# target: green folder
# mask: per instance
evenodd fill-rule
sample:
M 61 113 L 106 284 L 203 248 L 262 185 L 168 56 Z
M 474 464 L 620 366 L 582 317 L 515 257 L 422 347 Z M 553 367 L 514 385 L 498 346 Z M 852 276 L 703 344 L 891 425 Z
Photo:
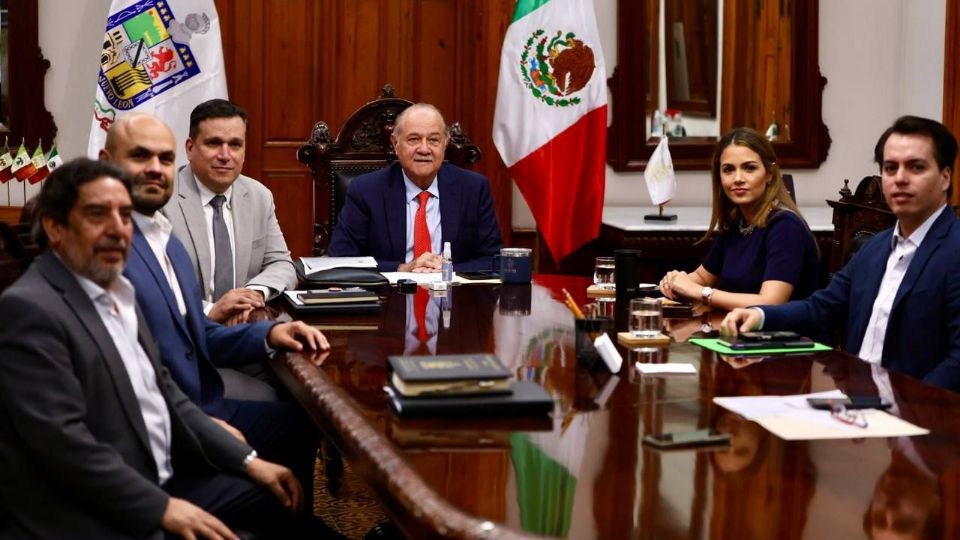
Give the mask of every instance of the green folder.
M 834 350 L 826 345 L 814 342 L 812 346 L 792 348 L 782 348 L 735 350 L 721 343 L 719 339 L 715 338 L 690 338 L 688 342 L 714 352 L 727 355 L 739 356 L 774 355 L 820 352 Z

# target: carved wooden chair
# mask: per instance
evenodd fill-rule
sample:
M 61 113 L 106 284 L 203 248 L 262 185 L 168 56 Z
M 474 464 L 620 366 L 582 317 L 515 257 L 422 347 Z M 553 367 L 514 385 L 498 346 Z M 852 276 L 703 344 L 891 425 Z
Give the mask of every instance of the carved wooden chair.
M 408 100 L 395 97 L 393 87 L 387 83 L 383 89 L 380 97 L 361 106 L 345 121 L 339 134 L 333 139 L 328 125 L 322 121 L 316 122 L 307 143 L 300 147 L 297 154 L 298 160 L 310 167 L 315 184 L 314 195 L 314 255 L 325 255 L 344 200 L 347 187 L 352 179 L 362 174 L 385 167 L 397 159 L 389 140 L 397 115 L 414 103 Z M 471 141 L 458 122 L 448 123 L 449 138 L 445 154 L 445 160 L 462 167 L 472 165 L 480 161 L 481 151 Z
M 844 186 L 839 192 L 841 196 L 840 201 L 826 201 L 833 209 L 833 220 L 834 230 L 829 269 L 830 277 L 844 266 L 853 254 L 878 232 L 893 226 L 896 222 L 896 217 L 890 210 L 883 197 L 880 176 L 867 176 L 860 181 L 854 193 L 849 190 L 849 180 L 844 179 Z

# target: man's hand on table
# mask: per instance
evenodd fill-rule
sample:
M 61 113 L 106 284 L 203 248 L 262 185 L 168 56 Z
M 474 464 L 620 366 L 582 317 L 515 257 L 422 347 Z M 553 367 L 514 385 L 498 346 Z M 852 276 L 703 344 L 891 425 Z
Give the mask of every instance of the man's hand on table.
M 722 320 L 720 330 L 721 334 L 729 336 L 736 336 L 741 332 L 753 331 L 759 328 L 762 318 L 762 313 L 757 308 L 735 308 Z
M 321 351 L 327 351 L 330 347 L 328 340 L 319 330 L 300 321 L 293 321 L 273 325 L 267 337 L 267 341 L 270 346 L 277 349 L 281 348 L 299 352 L 306 350 Z
M 265 304 L 263 294 L 259 291 L 247 288 L 237 288 L 229 291 L 215 303 L 208 314 L 208 318 L 227 326 L 247 322 L 250 312 L 254 309 L 263 308 Z
M 440 272 L 443 260 L 442 256 L 430 252 L 426 252 L 412 261 L 400 264 L 397 269 L 398 272 L 414 272 L 419 273 Z

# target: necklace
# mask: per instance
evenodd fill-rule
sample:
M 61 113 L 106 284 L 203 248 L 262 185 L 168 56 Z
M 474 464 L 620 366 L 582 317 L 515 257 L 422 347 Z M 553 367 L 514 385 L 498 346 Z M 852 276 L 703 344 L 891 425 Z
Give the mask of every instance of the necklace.
M 741 219 L 738 225 L 739 231 L 742 236 L 748 236 L 752 234 L 756 228 L 756 224 L 745 225 L 743 220 Z

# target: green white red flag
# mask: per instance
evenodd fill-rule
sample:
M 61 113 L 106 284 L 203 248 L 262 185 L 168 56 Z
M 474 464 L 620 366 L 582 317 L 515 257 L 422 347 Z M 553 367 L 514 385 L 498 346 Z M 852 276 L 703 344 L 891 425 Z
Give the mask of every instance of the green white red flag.
M 8 144 L 5 142 L 2 155 L 0 153 L 0 183 L 5 183 L 13 178 L 12 168 L 13 162 L 13 157 L 10 152 Z
M 42 143 L 39 142 L 31 160 L 36 170 L 28 179 L 30 184 L 35 184 L 41 181 L 47 177 L 49 173 L 45 156 L 42 147 Z
M 27 152 L 24 143 L 22 142 L 14 158 L 12 167 L 11 169 L 14 177 L 19 181 L 27 180 L 31 176 L 36 173 L 36 168 Z
M 604 198 L 607 115 L 606 75 L 592 0 L 518 0 L 513 20 L 505 36 L 502 52 L 493 136 L 495 145 L 532 212 L 539 230 L 554 260 L 558 261 L 599 234 Z
M 55 142 L 47 157 L 47 167 L 49 172 L 53 172 L 56 168 L 63 164 L 62 158 L 59 154 L 56 144 Z

